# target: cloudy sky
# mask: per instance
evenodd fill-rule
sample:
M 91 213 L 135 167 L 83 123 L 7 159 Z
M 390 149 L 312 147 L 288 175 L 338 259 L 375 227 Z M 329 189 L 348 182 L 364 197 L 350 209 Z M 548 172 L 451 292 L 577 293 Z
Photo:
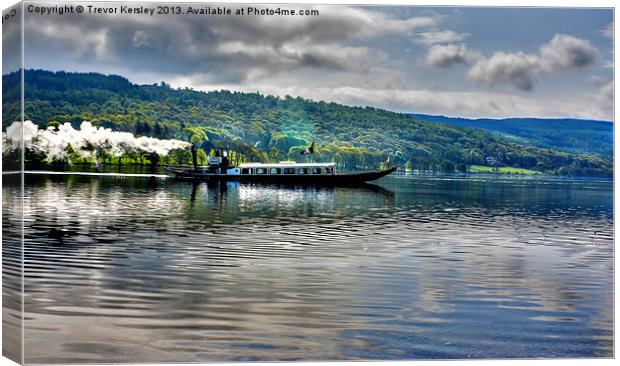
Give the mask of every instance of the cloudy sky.
M 167 82 L 175 87 L 189 87 L 199 90 L 227 89 L 296 96 L 355 105 L 370 105 L 397 111 L 472 117 L 572 117 L 611 120 L 613 115 L 613 11 L 606 9 L 432 7 L 398 7 L 308 6 L 280 6 L 289 9 L 318 9 L 319 16 L 291 16 L 91 15 L 45 16 L 25 13 L 26 67 L 53 70 L 86 71 L 119 74 L 137 83 Z

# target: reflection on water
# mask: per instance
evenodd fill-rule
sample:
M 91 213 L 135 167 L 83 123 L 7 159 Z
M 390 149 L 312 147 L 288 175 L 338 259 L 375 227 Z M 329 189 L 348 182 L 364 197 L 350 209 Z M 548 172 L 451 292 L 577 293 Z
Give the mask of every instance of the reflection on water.
M 21 362 L 22 340 L 22 251 L 22 234 L 23 230 L 22 211 L 22 197 L 20 193 L 22 184 L 22 174 L 3 172 L 2 179 L 3 190 L 2 201 L 2 339 L 2 355 L 17 362 Z M 8 191 L 13 193 L 7 196 Z
M 29 175 L 26 186 L 25 303 L 26 363 L 193 361 L 557 357 L 608 357 L 613 355 L 612 273 L 613 272 L 612 182 L 532 179 L 387 177 L 375 185 L 353 188 L 282 187 L 223 183 L 212 186 L 154 178 Z

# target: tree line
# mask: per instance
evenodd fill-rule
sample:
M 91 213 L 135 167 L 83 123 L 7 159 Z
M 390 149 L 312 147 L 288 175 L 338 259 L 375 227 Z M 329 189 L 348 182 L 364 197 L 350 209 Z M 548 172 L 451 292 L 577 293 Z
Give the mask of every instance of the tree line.
M 490 157 L 495 165 L 525 168 L 553 174 L 571 175 L 612 176 L 613 162 L 597 156 L 567 152 L 513 143 L 485 131 L 443 124 L 371 107 L 355 107 L 288 96 L 282 98 L 258 93 L 244 93 L 225 90 L 205 92 L 185 88 L 174 89 L 164 82 L 150 85 L 137 85 L 120 76 L 85 73 L 55 72 L 39 70 L 25 70 L 25 116 L 43 128 L 68 122 L 77 127 L 85 119 L 95 125 L 163 139 L 180 139 L 194 143 L 208 156 L 216 148 L 226 148 L 238 163 L 252 161 L 303 160 L 299 152 L 312 142 L 316 141 L 316 154 L 310 158 L 319 161 L 336 161 L 340 170 L 377 169 L 388 161 L 406 168 L 429 171 L 463 171 L 469 165 L 487 165 Z M 19 118 L 19 104 L 11 101 L 18 89 L 9 87 L 18 79 L 14 74 L 3 75 L 4 90 L 8 90 L 3 108 L 4 120 Z M 174 161 L 182 161 L 185 153 L 174 151 Z

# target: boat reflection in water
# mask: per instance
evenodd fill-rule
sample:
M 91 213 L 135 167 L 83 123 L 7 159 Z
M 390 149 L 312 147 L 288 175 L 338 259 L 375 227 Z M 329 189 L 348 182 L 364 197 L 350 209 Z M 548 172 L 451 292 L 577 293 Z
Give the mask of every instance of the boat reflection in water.
M 324 213 L 336 217 L 350 217 L 359 214 L 367 214 L 366 206 L 357 203 L 363 203 L 383 206 L 388 205 L 394 206 L 395 200 L 395 193 L 378 185 L 363 183 L 359 183 L 353 186 L 298 185 L 288 184 L 246 183 L 238 181 L 208 181 L 194 180 L 185 183 L 179 181 L 178 185 L 185 186 L 181 191 L 191 187 L 189 198 L 188 214 L 192 215 L 191 219 L 197 219 L 206 222 L 226 218 L 226 222 L 233 223 L 238 217 L 277 217 L 286 216 L 289 220 L 302 219 L 317 213 Z

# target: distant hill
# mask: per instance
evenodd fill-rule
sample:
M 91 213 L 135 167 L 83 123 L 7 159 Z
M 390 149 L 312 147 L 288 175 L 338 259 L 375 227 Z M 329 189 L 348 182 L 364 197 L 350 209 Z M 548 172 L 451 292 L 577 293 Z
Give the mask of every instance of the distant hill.
M 477 128 L 491 132 L 509 141 L 520 144 L 524 144 L 582 154 L 592 154 L 608 160 L 613 160 L 613 123 L 608 121 L 572 119 L 509 118 L 505 119 L 471 119 L 421 114 L 412 114 L 413 117 L 460 127 Z
M 214 147 L 228 147 L 240 161 L 302 159 L 299 153 L 312 141 L 316 141 L 318 161 L 336 161 L 340 169 L 377 169 L 388 157 L 391 164 L 423 170 L 446 171 L 465 170 L 467 165 L 486 165 L 490 160 L 501 166 L 520 167 L 554 174 L 611 176 L 613 166 L 609 159 L 515 143 L 504 137 L 484 131 L 453 126 L 371 107 L 354 107 L 288 96 L 282 98 L 254 93 L 231 92 L 226 90 L 207 92 L 172 88 L 164 82 L 151 85 L 137 85 L 120 76 L 85 73 L 53 72 L 38 70 L 25 70 L 25 116 L 43 128 L 70 121 L 76 128 L 84 120 L 116 130 L 161 138 L 175 138 L 194 142 L 207 152 Z M 3 96 L 4 124 L 19 117 L 19 96 L 13 87 L 19 80 L 16 74 L 3 75 L 4 90 L 10 92 Z

